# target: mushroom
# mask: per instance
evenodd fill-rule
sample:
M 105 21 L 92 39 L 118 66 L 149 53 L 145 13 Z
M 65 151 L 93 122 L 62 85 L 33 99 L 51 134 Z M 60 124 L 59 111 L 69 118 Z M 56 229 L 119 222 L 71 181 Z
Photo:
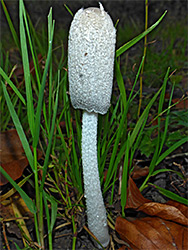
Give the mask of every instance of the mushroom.
M 116 31 L 110 16 L 105 12 L 101 3 L 99 2 L 100 8 L 90 7 L 92 8 L 82 9 L 78 10 L 74 17 L 70 27 L 68 45 L 68 67 L 69 89 L 71 101 L 74 108 L 83 110 L 82 125 L 82 160 L 83 168 L 84 190 L 84 195 L 86 199 L 87 214 L 88 226 L 90 230 L 105 248 L 108 244 L 110 239 L 108 230 L 106 212 L 102 195 L 98 170 L 97 149 L 97 131 L 98 113 L 103 115 L 107 112 L 110 106 L 110 102 L 112 90 L 113 79 L 114 57 L 115 53 Z

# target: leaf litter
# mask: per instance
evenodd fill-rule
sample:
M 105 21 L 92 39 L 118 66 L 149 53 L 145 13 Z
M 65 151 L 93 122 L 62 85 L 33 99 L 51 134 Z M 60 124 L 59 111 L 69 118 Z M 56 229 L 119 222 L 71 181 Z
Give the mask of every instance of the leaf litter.
M 164 204 L 153 202 L 143 197 L 133 180 L 129 176 L 128 189 L 128 196 L 127 203 L 125 209 L 129 209 L 130 208 L 136 211 L 140 211 L 144 213 L 144 219 L 143 214 L 139 217 L 135 218 L 127 218 L 117 217 L 116 222 L 115 228 L 122 240 L 129 244 L 130 248 L 129 247 L 126 249 L 144 249 L 173 250 L 173 249 L 180 250 L 188 249 L 188 207 L 180 203 L 173 201 L 169 201 Z M 123 246 L 120 248 L 123 249 Z
M 20 140 L 16 130 L 15 129 L 11 129 L 0 134 L 0 163 L 2 167 L 9 175 L 13 180 L 16 180 L 22 176 L 24 170 L 28 165 L 28 161 L 23 148 Z M 4 185 L 8 183 L 7 179 L 0 173 L 0 186 Z M 38 153 L 38 160 L 41 158 L 42 154 L 39 150 Z
M 2 186 L 2 190 L 1 190 L 4 194 L 1 193 L 0 200 L 0 204 L 1 224 L 6 227 L 8 233 L 11 234 L 16 235 L 17 238 L 22 238 L 24 245 L 26 244 L 25 237 L 31 241 L 30 234 L 26 225 L 26 221 L 29 220 L 29 224 L 34 223 L 33 216 L 30 212 L 26 205 L 24 201 L 16 191 L 13 187 L 9 190 L 7 179 L 0 173 L 0 186 Z M 15 129 L 11 129 L 0 134 L 0 163 L 2 167 L 9 175 L 15 181 L 19 179 L 23 174 L 24 169 L 28 166 L 28 161 L 24 152 L 21 142 L 17 133 Z M 30 175 L 25 178 L 21 180 L 18 184 L 21 187 L 28 179 L 32 175 Z M 38 150 L 38 159 L 42 158 L 42 153 Z M 4 229 L 4 237 L 6 240 L 6 232 Z M 17 230 L 19 226 L 20 230 Z

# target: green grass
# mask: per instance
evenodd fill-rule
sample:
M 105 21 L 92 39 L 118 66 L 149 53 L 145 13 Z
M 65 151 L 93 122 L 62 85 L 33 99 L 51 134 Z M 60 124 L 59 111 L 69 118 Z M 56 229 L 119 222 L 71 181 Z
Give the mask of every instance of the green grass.
M 72 246 L 75 250 L 77 230 L 75 216 L 76 212 L 84 207 L 82 177 L 81 148 L 81 111 L 72 109 L 68 92 L 67 63 L 67 53 L 64 47 L 65 42 L 62 37 L 66 40 L 66 32 L 54 32 L 55 23 L 52 19 L 52 9 L 50 9 L 48 17 L 47 36 L 44 28 L 35 30 L 31 21 L 25 10 L 23 1 L 19 1 L 20 35 L 16 33 L 8 12 L 5 7 L 3 0 L 1 0 L 9 25 L 14 42 L 22 62 L 24 75 L 21 81 L 11 77 L 15 70 L 15 65 L 11 63 L 8 49 L 4 47 L 3 42 L 0 47 L 1 51 L 0 86 L 2 90 L 0 98 L 2 110 L 1 131 L 7 130 L 11 127 L 15 127 L 17 131 L 34 176 L 35 201 L 31 200 L 27 193 L 21 189 L 17 183 L 10 178 L 1 167 L 0 170 L 6 177 L 19 193 L 34 216 L 37 241 L 39 245 L 44 246 L 44 214 L 47 222 L 49 250 L 53 249 L 52 238 L 52 233 L 56 217 L 63 217 L 71 210 L 72 229 L 74 234 Z M 159 173 L 155 168 L 162 160 L 187 141 L 186 133 L 184 128 L 175 142 L 170 144 L 169 129 L 173 128 L 170 122 L 180 114 L 176 111 L 171 112 L 171 107 L 174 90 L 176 83 L 170 75 L 176 65 L 176 56 L 170 59 L 174 62 L 168 62 L 167 54 L 163 59 L 163 54 L 160 55 L 151 51 L 149 46 L 147 51 L 146 58 L 142 57 L 142 50 L 129 61 L 137 63 L 135 71 L 131 73 L 129 64 L 124 62 L 129 52 L 125 52 L 153 30 L 157 31 L 151 35 L 155 37 L 160 26 L 161 21 L 165 14 L 146 31 L 140 34 L 135 31 L 135 38 L 119 47 L 116 51 L 115 66 L 115 85 L 112 97 L 112 104 L 109 111 L 105 116 L 99 115 L 98 134 L 98 157 L 100 178 L 104 196 L 111 192 L 109 203 L 113 204 L 115 192 L 115 188 L 118 183 L 117 175 L 120 163 L 123 167 L 121 195 L 122 216 L 124 216 L 124 208 L 126 204 L 127 184 L 129 174 L 134 170 L 133 162 L 135 153 L 143 148 L 142 142 L 145 135 L 151 137 L 153 129 L 150 125 L 149 114 L 158 121 L 156 128 L 158 133 L 153 146 L 153 151 L 147 152 L 147 156 L 151 158 L 148 175 L 139 189 L 143 190 L 148 184 L 151 177 Z M 151 79 L 157 78 L 160 82 L 156 91 L 143 101 L 140 115 L 137 120 L 138 103 L 139 91 L 135 90 L 144 60 L 145 60 L 144 72 L 145 76 L 144 83 L 148 86 L 153 86 Z M 169 198 L 185 203 L 184 199 L 160 188 L 155 186 L 161 192 Z M 132 86 L 130 90 L 125 89 L 124 73 L 131 80 Z M 180 71 L 184 64 L 184 46 L 180 50 L 181 57 L 178 64 Z M 165 104 L 165 94 L 168 84 L 172 84 L 169 101 Z M 44 158 L 42 165 L 37 160 L 37 148 L 43 152 Z M 119 29 L 117 38 L 123 40 L 123 30 Z M 162 68 L 160 62 L 153 56 L 155 54 L 165 62 Z M 32 60 L 35 73 L 30 72 L 30 64 Z M 130 26 L 130 34 L 126 32 L 126 42 L 132 35 Z M 168 48 L 171 52 L 175 44 L 171 42 Z M 42 170 L 42 179 L 39 178 L 38 170 Z M 105 182 L 103 172 L 108 169 Z M 38 59 L 39 53 L 42 57 L 42 64 Z M 75 196 L 71 198 L 70 194 L 74 190 Z M 63 214 L 58 210 L 58 208 L 64 208 Z M 50 182 L 51 187 L 46 186 L 46 182 Z M 161 115 L 166 118 L 163 124 Z M 167 149 L 163 151 L 164 145 L 168 145 Z M 179 122 L 185 128 L 179 116 Z M 30 144 L 34 148 L 31 152 Z M 133 114 L 130 119 L 128 114 Z M 58 200 L 54 194 L 58 194 Z M 163 33 L 160 38 L 163 39 Z M 170 171 L 166 169 L 162 171 Z
M 187 20 L 180 19 L 172 22 L 165 22 L 165 19 L 162 24 L 150 34 L 148 38 L 147 55 L 145 64 L 144 69 L 144 73 L 143 77 L 145 86 L 154 88 L 156 87 L 160 87 L 162 82 L 163 77 L 167 68 L 170 67 L 172 71 L 177 70 L 176 74 L 182 77 L 186 77 L 187 61 L 187 54 L 186 54 L 188 39 L 187 28 L 186 26 Z M 132 80 L 134 73 L 132 68 L 135 63 L 138 65 L 143 48 L 143 40 L 134 47 L 134 52 L 131 50 L 125 55 L 121 58 L 124 62 L 122 65 L 122 74 L 129 78 Z M 118 43 L 120 45 L 136 35 L 139 31 L 143 29 L 140 23 L 127 22 L 125 26 L 118 29 Z M 178 84 L 178 81 L 175 83 Z

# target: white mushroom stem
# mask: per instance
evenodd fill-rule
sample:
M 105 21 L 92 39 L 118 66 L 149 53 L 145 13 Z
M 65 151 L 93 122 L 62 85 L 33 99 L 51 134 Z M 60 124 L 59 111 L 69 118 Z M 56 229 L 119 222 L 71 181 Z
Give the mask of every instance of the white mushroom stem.
M 87 209 L 88 226 L 90 230 L 97 238 L 105 248 L 108 244 L 110 239 L 108 231 L 107 220 L 106 215 L 106 211 L 103 200 L 100 184 L 97 155 L 97 130 L 98 114 L 94 113 L 95 112 L 89 113 L 84 110 L 82 120 L 82 159 L 83 167 L 84 187 Z

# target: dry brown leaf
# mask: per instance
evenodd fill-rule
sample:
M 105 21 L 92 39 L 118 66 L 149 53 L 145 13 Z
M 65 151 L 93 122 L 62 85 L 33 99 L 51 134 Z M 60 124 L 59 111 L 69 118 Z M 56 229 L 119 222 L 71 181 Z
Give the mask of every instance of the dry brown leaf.
M 24 170 L 27 166 L 28 165 L 28 161 L 25 155 L 21 142 L 17 133 L 15 129 L 11 129 L 13 130 L 6 131 L 0 134 L 0 162 L 2 167 L 9 175 L 13 180 L 17 180 L 20 176 L 21 177 Z M 5 184 L 9 182 L 7 180 L 0 172 L 0 186 Z M 42 154 L 39 150 L 38 153 L 38 159 L 40 159 L 42 155 Z
M 143 197 L 139 190 L 134 182 L 131 177 L 129 177 L 128 186 L 127 197 L 127 201 L 125 209 L 126 208 L 133 208 L 137 209 L 140 206 L 145 203 L 149 202 L 151 201 Z
M 128 242 L 130 246 L 134 249 L 141 250 L 141 249 L 145 250 L 147 249 L 156 250 L 154 249 L 161 250 L 184 250 L 188 249 L 188 231 L 187 227 L 178 224 L 173 222 L 163 220 L 159 218 L 146 218 L 138 219 L 133 222 L 129 222 L 128 220 L 118 217 L 116 220 L 116 227 L 115 225 L 116 230 L 124 241 Z
M 187 226 L 188 224 L 188 218 L 176 207 L 172 205 L 166 204 L 162 204 L 154 202 L 148 202 L 150 203 L 146 203 L 139 207 L 138 210 L 143 212 L 147 214 L 152 216 L 156 216 L 162 218 L 166 220 L 170 220 L 181 224 Z M 182 204 L 181 203 L 182 207 L 187 207 Z
M 12 197 L 8 199 L 1 202 L 0 207 L 0 211 L 1 217 L 5 220 L 10 220 L 16 217 L 13 211 L 12 206 L 11 204 L 14 203 L 19 209 L 22 216 L 26 216 L 33 217 L 32 213 L 30 211 L 26 205 L 23 199 L 17 194 L 19 193 L 15 193 Z
M 166 204 L 156 203 L 158 202 L 153 202 L 149 200 L 144 198 L 141 193 L 132 179 L 133 178 L 129 178 L 128 189 L 128 198 L 126 206 L 126 208 L 132 208 L 145 213 L 151 216 L 155 216 L 169 220 L 179 223 L 183 225 L 188 225 L 188 207 L 184 205 L 174 201 L 167 202 Z
M 133 248 L 131 249 L 144 250 L 149 249 L 153 250 L 157 249 L 160 250 L 184 250 L 188 249 L 188 208 L 184 205 L 174 201 L 170 201 L 165 204 L 156 203 L 144 198 L 134 182 L 130 176 L 128 186 L 128 200 L 125 208 L 132 208 L 138 211 L 141 211 L 151 216 L 156 216 L 152 217 L 139 218 L 133 221 L 129 221 L 120 217 L 117 218 L 115 227 L 121 238 L 123 240 L 129 244 Z
M 24 151 L 19 138 L 17 134 L 16 130 L 10 130 L 0 134 L 0 142 L 1 140 L 0 149 L 0 153 L 1 165 L 4 170 L 10 175 L 13 180 L 17 179 L 22 175 L 23 171 L 28 164 L 28 162 L 26 156 L 24 155 Z M 5 177 L 1 174 L 0 177 L 0 185 L 5 185 L 3 184 L 9 183 L 8 182 Z
M 175 201 L 170 200 L 170 202 L 169 200 L 166 204 L 173 206 L 180 210 L 183 215 L 187 218 L 188 218 L 188 207 L 182 204 Z
M 147 176 L 149 172 L 149 167 L 145 166 L 146 167 L 140 167 L 136 165 L 134 168 L 134 169 L 131 175 L 132 179 L 138 179 L 144 176 Z
M 31 219 L 33 219 L 33 216 L 23 200 L 18 193 L 15 193 L 12 197 L 8 199 L 1 202 L 0 207 L 0 213 L 2 218 L 2 222 L 4 223 L 8 223 L 7 229 L 9 233 L 16 235 L 19 239 L 20 238 L 22 237 L 20 231 L 19 229 L 18 231 L 18 227 L 15 222 L 16 221 L 15 208 L 17 209 L 17 216 L 22 217 L 27 217 Z M 22 218 L 19 219 L 22 220 Z

